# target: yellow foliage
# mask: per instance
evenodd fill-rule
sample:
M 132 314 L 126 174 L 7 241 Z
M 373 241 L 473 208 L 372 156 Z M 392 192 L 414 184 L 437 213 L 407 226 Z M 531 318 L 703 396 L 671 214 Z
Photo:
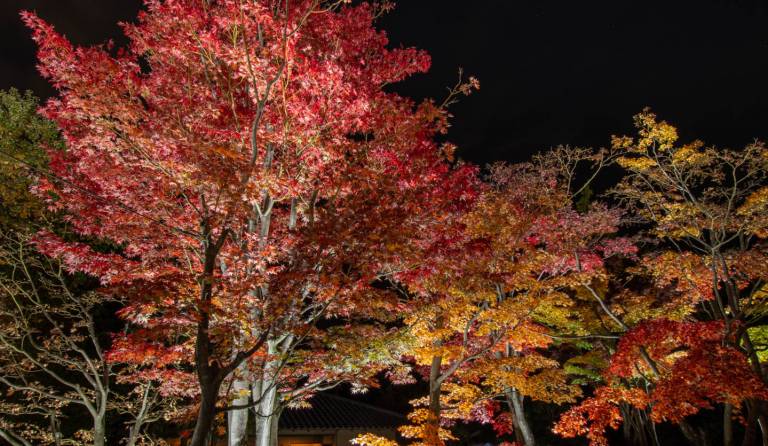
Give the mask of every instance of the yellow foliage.
M 618 164 L 628 170 L 644 171 L 657 166 L 657 162 L 652 159 L 644 156 L 640 157 L 628 157 L 624 156 L 617 159 Z
M 648 110 L 646 110 L 635 116 L 635 124 L 638 129 L 639 138 L 637 142 L 638 149 L 645 150 L 652 148 L 661 151 L 671 150 L 678 137 L 676 128 L 663 121 L 658 121 L 656 115 Z
M 750 194 L 740 207 L 736 210 L 736 215 L 745 219 L 750 219 L 749 229 L 757 236 L 763 238 L 768 237 L 768 185 L 757 190 Z
M 379 436 L 369 433 L 359 435 L 355 438 L 350 441 L 353 444 L 359 446 L 398 446 L 397 442 L 384 437 Z
M 693 143 L 687 144 L 676 150 L 674 152 L 672 156 L 672 161 L 674 164 L 685 165 L 691 165 L 702 164 L 707 162 L 711 159 L 706 152 L 701 150 L 704 144 L 700 141 L 694 141 Z

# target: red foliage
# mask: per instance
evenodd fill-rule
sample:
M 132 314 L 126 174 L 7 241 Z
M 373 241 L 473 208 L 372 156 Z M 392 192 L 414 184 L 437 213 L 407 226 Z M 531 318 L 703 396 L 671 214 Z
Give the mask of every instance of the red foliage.
M 554 428 L 555 432 L 566 438 L 586 434 L 593 446 L 607 445 L 604 432 L 608 428 L 617 428 L 622 420 L 618 407 L 618 403 L 626 403 L 642 410 L 649 410 L 653 422 L 669 421 L 677 423 L 703 409 L 711 409 L 717 403 L 729 403 L 738 408 L 746 399 L 768 399 L 768 389 L 750 367 L 744 354 L 724 340 L 725 327 L 721 321 L 703 322 L 680 322 L 661 319 L 643 322 L 623 336 L 605 374 L 607 380 L 614 385 L 597 388 L 594 396 L 585 400 L 565 413 Z M 615 378 L 632 379 L 642 372 L 651 380 L 652 386 L 648 393 L 638 388 L 624 388 Z M 649 359 L 644 358 L 643 349 Z
M 678 422 L 702 409 L 710 409 L 717 403 L 730 403 L 738 408 L 746 398 L 768 399 L 768 389 L 749 365 L 743 353 L 723 338 L 725 327 L 721 321 L 703 322 L 679 322 L 660 319 L 643 323 L 626 334 L 620 342 L 606 374 L 627 378 L 633 376 L 639 368 L 649 369 L 640 356 L 640 347 L 644 348 L 655 363 L 660 374 L 650 395 L 653 406 L 651 413 L 654 420 Z
M 643 391 L 637 388 L 629 389 L 618 387 L 605 387 L 597 388 L 594 396 L 586 399 L 578 405 L 571 408 L 561 416 L 553 431 L 563 437 L 568 438 L 585 435 L 590 442 L 590 446 L 607 446 L 608 444 L 605 432 L 607 428 L 615 429 L 619 427 L 622 420 L 618 406 L 618 402 L 626 402 L 642 409 L 647 403 L 647 397 Z
M 323 317 L 390 319 L 403 309 L 397 295 L 371 286 L 377 278 L 430 273 L 421 262 L 447 254 L 434 239 L 452 239 L 450 215 L 470 204 L 476 194 L 474 168 L 451 165 L 432 138 L 447 128 L 447 112 L 428 102 L 416 107 L 411 101 L 384 91 L 382 87 L 429 68 L 429 56 L 415 49 L 388 49 L 386 35 L 373 27 L 373 10 L 369 4 L 322 10 L 311 0 L 291 2 L 285 11 L 266 1 L 149 0 L 137 23 L 122 25 L 131 44 L 112 56 L 108 47 L 77 48 L 31 12 L 22 15 L 39 45 L 40 71 L 60 92 L 42 111 L 61 128 L 69 150 L 51 153 L 51 170 L 58 180 L 42 180 L 38 189 L 56 209 L 63 210 L 74 231 L 83 237 L 109 240 L 120 247 L 119 254 L 105 255 L 43 233 L 37 242 L 44 252 L 61 258 L 69 268 L 98 276 L 110 291 L 128 298 L 122 316 L 147 331 L 117 340 L 111 359 L 171 367 L 180 360 L 195 361 L 200 379 L 216 380 L 230 372 L 261 336 L 314 336 L 313 323 Z M 307 367 L 317 367 L 322 361 L 306 361 Z

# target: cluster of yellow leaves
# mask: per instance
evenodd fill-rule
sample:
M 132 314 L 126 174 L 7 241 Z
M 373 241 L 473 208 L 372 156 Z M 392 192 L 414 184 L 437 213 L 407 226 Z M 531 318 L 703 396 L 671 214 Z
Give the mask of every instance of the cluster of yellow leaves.
M 481 380 L 487 394 L 494 395 L 503 395 L 508 390 L 513 388 L 532 399 L 559 404 L 573 402 L 582 394 L 579 387 L 571 383 L 567 375 L 558 362 L 539 353 L 529 352 L 524 355 L 515 355 L 479 361 L 465 374 L 467 379 L 476 380 Z
M 629 326 L 633 326 L 642 321 L 663 317 L 670 320 L 681 321 L 692 314 L 696 308 L 695 304 L 690 302 L 687 295 L 683 295 L 682 299 L 664 300 L 660 299 L 659 294 L 648 289 L 647 293 L 635 293 L 627 290 L 614 298 L 611 309 L 617 316 L 621 317 L 622 321 Z
M 748 328 L 748 333 L 754 346 L 757 355 L 761 363 L 765 363 L 768 362 L 768 325 L 762 325 L 755 327 Z M 764 293 L 768 294 L 765 290 Z
M 547 324 L 577 335 L 585 335 L 589 333 L 584 326 L 585 315 L 581 314 L 582 309 L 576 306 L 570 296 L 566 293 L 560 290 L 552 290 L 548 294 L 546 299 L 539 302 L 533 312 L 532 315 L 533 320 Z
M 691 143 L 684 145 L 678 149 L 674 150 L 671 159 L 673 164 L 686 166 L 699 165 L 705 165 L 711 161 L 711 154 L 703 148 L 704 146 L 702 142 L 697 140 Z
M 470 413 L 477 403 L 485 398 L 485 392 L 479 387 L 472 384 L 449 382 L 443 385 L 443 395 L 441 395 L 441 405 L 447 409 L 443 414 L 445 418 L 458 420 L 470 418 Z
M 768 238 L 768 186 L 759 189 L 753 192 L 736 211 L 736 215 L 740 217 L 750 219 L 749 229 L 752 233 L 761 238 Z
M 657 166 L 656 161 L 646 157 L 620 157 L 617 161 L 621 167 L 630 170 L 640 171 L 644 171 L 652 168 Z
M 679 304 L 687 303 L 693 305 L 712 298 L 712 288 L 713 278 L 711 267 L 702 256 L 689 252 L 680 253 L 672 251 L 666 251 L 653 257 L 646 258 L 643 264 L 645 270 L 655 281 L 657 286 L 663 288 L 669 287 L 676 291 L 680 298 Z
M 668 202 L 663 207 L 657 218 L 657 233 L 673 238 L 696 237 L 701 235 L 701 228 L 693 223 L 701 217 L 700 210 L 689 203 L 681 202 L 677 203 L 673 202 Z
M 463 345 L 447 342 L 459 331 L 463 330 L 469 320 L 476 310 L 466 302 L 455 301 L 455 305 L 445 308 L 440 305 L 426 305 L 408 316 L 405 321 L 408 326 L 412 341 L 409 354 L 413 356 L 419 365 L 429 365 L 435 356 L 442 356 L 448 362 L 455 360 L 464 356 L 466 352 Z
M 676 128 L 669 124 L 663 121 L 658 121 L 655 114 L 646 109 L 641 113 L 635 116 L 635 125 L 638 130 L 637 151 L 646 150 L 653 147 L 661 151 L 672 149 L 678 138 L 678 134 Z
M 439 446 L 450 440 L 457 440 L 448 429 L 441 427 L 435 419 L 435 415 L 428 409 L 421 407 L 417 407 L 407 416 L 411 424 L 402 426 L 398 429 L 401 435 L 406 438 L 415 440 L 410 446 Z
M 351 443 L 358 446 L 398 446 L 397 442 L 384 437 L 369 433 L 365 433 L 367 434 L 362 434 L 351 440 Z

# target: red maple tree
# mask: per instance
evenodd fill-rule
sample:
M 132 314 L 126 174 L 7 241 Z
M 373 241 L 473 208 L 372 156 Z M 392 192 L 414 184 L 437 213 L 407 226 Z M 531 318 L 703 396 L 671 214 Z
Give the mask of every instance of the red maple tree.
M 50 169 L 57 179 L 41 182 L 39 191 L 53 195 L 49 206 L 64 211 L 73 230 L 82 237 L 109 240 L 120 248 L 106 253 L 44 233 L 38 236 L 38 248 L 65 261 L 70 268 L 98 276 L 108 290 L 128 296 L 121 315 L 139 329 L 119 341 L 113 360 L 141 362 L 150 354 L 161 363 L 159 379 L 178 384 L 183 382 L 184 363 L 193 361 L 197 385 L 182 389 L 200 398 L 192 446 L 202 445 L 210 431 L 224 382 L 245 362 L 268 354 L 287 339 L 302 339 L 321 318 L 374 317 L 399 310 L 396 294 L 371 286 L 380 276 L 416 269 L 425 236 L 441 224 L 442 216 L 472 199 L 473 168 L 452 167 L 432 137 L 446 128 L 447 112 L 429 101 L 419 106 L 382 88 L 430 66 L 427 54 L 413 49 L 388 50 L 386 35 L 372 27 L 376 11 L 368 4 L 344 7 L 315 0 L 288 2 L 248 1 L 148 0 L 136 24 L 123 24 L 130 45 L 116 51 L 111 46 L 77 48 L 31 12 L 23 15 L 39 46 L 40 69 L 60 93 L 44 107 L 44 114 L 61 126 L 69 150 L 51 153 Z

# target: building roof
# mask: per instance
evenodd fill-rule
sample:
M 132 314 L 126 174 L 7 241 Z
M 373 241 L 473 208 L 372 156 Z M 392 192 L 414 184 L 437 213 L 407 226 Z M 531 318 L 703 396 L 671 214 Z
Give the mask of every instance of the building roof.
M 312 408 L 286 408 L 279 417 L 279 430 L 286 430 L 361 428 L 392 428 L 402 425 L 406 420 L 402 414 L 380 408 L 354 400 L 330 394 L 318 393 L 309 400 Z

